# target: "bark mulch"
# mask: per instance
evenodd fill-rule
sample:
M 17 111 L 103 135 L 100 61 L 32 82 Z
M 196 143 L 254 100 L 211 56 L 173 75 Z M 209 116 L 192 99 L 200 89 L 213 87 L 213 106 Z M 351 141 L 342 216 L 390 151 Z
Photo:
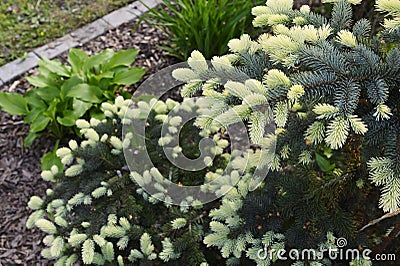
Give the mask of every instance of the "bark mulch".
M 40 159 L 44 153 L 51 150 L 54 144 L 54 139 L 43 137 L 35 142 L 30 148 L 23 148 L 23 139 L 28 133 L 29 127 L 23 123 L 23 118 L 19 116 L 12 116 L 0 111 L 0 266 L 5 265 L 48 265 L 53 263 L 40 257 L 40 252 L 43 247 L 41 241 L 44 234 L 37 229 L 29 230 L 24 226 L 31 211 L 27 206 L 30 196 L 37 195 L 43 197 L 47 188 L 52 185 L 40 178 Z M 84 50 L 91 54 L 99 52 L 107 47 L 116 50 L 131 48 L 139 48 L 140 52 L 134 64 L 143 67 L 148 71 L 144 79 L 161 69 L 177 62 L 173 58 L 166 56 L 164 52 L 156 46 L 162 42 L 168 39 L 163 33 L 154 27 L 142 22 L 136 31 L 132 32 L 137 20 L 112 30 L 79 48 Z M 25 78 L 21 77 L 20 79 L 0 87 L 0 91 L 10 91 L 24 93 L 29 86 Z M 38 73 L 37 68 L 28 72 L 25 76 Z M 58 59 L 65 62 L 67 53 L 61 55 Z

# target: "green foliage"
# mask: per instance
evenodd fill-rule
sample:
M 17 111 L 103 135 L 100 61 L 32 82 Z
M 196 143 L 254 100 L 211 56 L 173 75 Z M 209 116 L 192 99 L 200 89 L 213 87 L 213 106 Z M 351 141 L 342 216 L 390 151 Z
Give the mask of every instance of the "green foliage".
M 25 115 L 24 122 L 30 124 L 29 134 L 25 139 L 24 146 L 30 146 L 35 139 L 46 133 L 46 129 L 50 130 L 51 135 L 59 139 L 69 133 L 74 133 L 76 120 L 83 117 L 96 117 L 101 116 L 100 104 L 105 101 L 113 101 L 117 92 L 127 94 L 120 90 L 120 86 L 129 85 L 139 81 L 145 72 L 143 69 L 131 66 L 135 59 L 138 51 L 133 49 L 116 52 L 108 49 L 91 57 L 81 50 L 71 49 L 68 56 L 70 66 L 64 65 L 57 61 L 44 59 L 39 62 L 40 75 L 27 77 L 28 82 L 35 87 L 23 95 L 12 93 L 0 93 L 0 108 L 13 115 Z
M 318 153 L 315 153 L 316 159 L 317 164 L 321 170 L 325 172 L 329 172 L 333 170 L 336 166 L 334 163 L 332 165 L 328 160 Z
M 7 93 L 1 93 L 0 96 L 0 102 L 4 103 L 2 107 L 3 110 L 11 114 L 19 115 L 23 115 L 27 113 L 28 109 L 28 105 L 26 100 L 23 96 L 19 94 Z
M 209 1 L 203 0 L 181 0 L 172 2 L 165 0 L 160 8 L 155 9 L 151 9 L 145 17 L 146 21 L 158 27 L 171 38 L 170 42 L 161 47 L 169 53 L 169 54 L 181 60 L 186 60 L 194 49 L 201 51 L 208 60 L 215 55 L 223 55 L 227 50 L 226 45 L 230 39 L 238 36 L 244 32 L 250 30 L 251 22 L 249 15 L 253 5 L 263 1 L 250 1 L 242 0 L 238 1 L 220 0 L 213 0 Z

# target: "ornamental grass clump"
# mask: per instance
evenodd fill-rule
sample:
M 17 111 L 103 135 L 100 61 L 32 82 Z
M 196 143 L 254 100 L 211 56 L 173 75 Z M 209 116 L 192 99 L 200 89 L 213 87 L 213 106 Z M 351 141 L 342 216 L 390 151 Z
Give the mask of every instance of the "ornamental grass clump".
M 187 59 L 190 55 L 191 51 L 195 49 L 200 50 L 208 60 L 215 55 L 221 55 L 227 52 L 226 44 L 231 39 L 238 36 L 248 30 L 251 30 L 251 19 L 250 15 L 251 9 L 255 4 L 263 2 L 258 0 L 256 1 L 240 0 L 233 1 L 225 0 L 190 0 L 168 1 L 166 0 L 161 2 L 161 8 L 150 9 L 149 13 L 145 15 L 145 20 L 149 23 L 159 28 L 170 37 L 170 41 L 161 46 L 166 52 L 182 61 Z

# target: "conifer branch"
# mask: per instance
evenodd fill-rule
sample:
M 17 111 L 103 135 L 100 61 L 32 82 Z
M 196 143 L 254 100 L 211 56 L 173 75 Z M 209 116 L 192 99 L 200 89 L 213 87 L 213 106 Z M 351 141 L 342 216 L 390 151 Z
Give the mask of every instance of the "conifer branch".
M 354 174 L 354 172 L 349 172 L 342 175 L 341 175 L 335 178 L 324 184 L 317 189 L 312 192 L 310 196 L 309 199 L 311 196 L 312 195 L 314 195 L 319 191 L 326 189 L 328 187 L 332 186 L 334 184 L 353 176 Z
M 334 184 L 339 182 L 340 181 L 353 176 L 354 173 L 352 172 L 348 173 L 347 173 L 331 180 L 327 183 L 326 183 L 321 187 L 320 188 L 320 189 L 324 189 Z
M 400 214 L 400 209 L 398 209 L 398 210 L 394 212 L 388 213 L 378 218 L 371 221 L 360 229 L 359 232 L 363 231 L 364 230 L 369 227 L 374 225 L 385 219 L 393 217 Z

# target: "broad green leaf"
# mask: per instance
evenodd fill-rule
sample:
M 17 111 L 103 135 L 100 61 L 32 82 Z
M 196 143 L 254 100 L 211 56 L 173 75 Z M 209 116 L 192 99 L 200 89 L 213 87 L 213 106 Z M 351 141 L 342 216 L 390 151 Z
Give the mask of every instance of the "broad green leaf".
M 72 75 L 70 79 L 66 80 L 61 87 L 61 89 L 60 96 L 62 100 L 64 100 L 70 90 L 77 85 L 83 83 L 83 80 L 76 75 Z
M 58 98 L 55 98 L 50 104 L 45 112 L 43 112 L 43 116 L 44 115 L 52 119 L 53 120 L 55 119 L 57 110 L 57 106 L 60 101 Z
M 107 64 L 108 60 L 114 55 L 114 51 L 110 49 L 107 49 L 102 52 L 98 54 L 92 56 L 88 59 L 86 61 L 84 64 L 83 69 L 86 74 L 88 74 L 92 71 L 95 66 L 98 66 Z
M 42 171 L 46 170 L 50 170 L 53 165 L 56 165 L 60 172 L 63 168 L 63 163 L 62 165 L 61 160 L 56 154 L 56 149 L 55 149 L 52 151 L 47 153 L 42 157 L 41 162 L 41 169 Z
M 83 101 L 85 101 L 93 103 L 100 103 L 101 101 L 102 91 L 99 87 L 90 85 L 85 83 L 81 84 L 79 84 L 70 89 L 67 94 L 68 97 L 75 97 Z
M 41 136 L 41 135 L 34 132 L 29 132 L 29 134 L 25 137 L 24 142 L 24 147 L 29 147 L 33 144 L 34 140 Z
M 46 77 L 46 76 L 41 74 L 41 75 L 36 76 L 32 76 L 26 77 L 27 81 L 32 85 L 39 88 L 44 87 L 58 86 L 57 85 L 57 84 L 51 76 L 50 74 L 50 77 Z
M 27 114 L 28 110 L 26 99 L 20 94 L 16 93 L 12 93 L 0 92 L 0 109 L 12 115 L 23 115 Z
M 329 172 L 333 170 L 336 166 L 335 164 L 332 164 L 326 159 L 321 155 L 317 153 L 316 154 L 316 161 L 318 165 L 319 168 L 324 172 Z
M 38 108 L 34 108 L 28 112 L 24 118 L 24 123 L 30 123 L 34 121 L 37 116 L 41 113 L 42 113 L 47 109 L 45 108 L 42 109 Z
M 49 70 L 50 72 L 55 73 L 61 76 L 68 77 L 70 76 L 70 67 L 68 67 L 62 64 L 60 61 L 56 60 L 48 60 L 47 58 L 43 58 L 41 63 L 40 66 L 45 68 Z
M 70 127 L 74 126 L 77 119 L 73 112 L 71 111 L 67 111 L 69 112 L 64 112 L 64 117 L 57 117 L 57 122 L 64 126 L 69 127 Z
M 93 86 L 97 86 L 100 87 L 99 84 L 97 77 L 95 74 L 91 74 L 87 75 L 87 76 L 84 83 L 85 83 L 89 84 Z
M 107 69 L 111 69 L 115 67 L 123 65 L 124 66 L 130 66 L 135 60 L 138 53 L 138 50 L 136 49 L 126 49 L 128 50 L 123 50 L 115 53 L 110 60 L 108 64 Z
M 34 90 L 30 90 L 25 93 L 24 97 L 26 100 L 29 107 L 29 109 L 40 109 L 44 110 L 48 108 L 47 107 L 48 105 L 44 102 L 42 98 L 38 96 L 35 89 Z
M 72 72 L 75 73 L 82 73 L 83 66 L 85 62 L 89 57 L 84 51 L 78 49 L 72 48 L 69 53 L 68 56 L 68 61 L 70 64 L 72 68 Z
M 41 98 L 48 103 L 49 103 L 55 99 L 60 97 L 60 89 L 56 87 L 43 87 L 35 89 L 36 94 Z
M 115 73 L 111 71 L 107 71 L 107 72 L 102 73 L 99 75 L 95 76 L 96 80 L 98 80 L 98 81 L 104 78 L 108 79 L 112 79 L 113 78 Z
M 49 123 L 51 119 L 48 117 L 41 114 L 39 114 L 32 122 L 31 126 L 30 127 L 30 132 L 35 132 L 33 133 L 39 132 L 45 129 Z
M 81 117 L 87 112 L 85 111 L 89 110 L 92 106 L 94 104 L 86 102 L 80 100 L 76 98 L 74 98 L 73 101 L 73 112 L 77 118 Z
M 111 71 L 112 71 L 113 74 L 114 72 L 114 74 L 121 71 L 122 72 L 127 70 L 131 68 L 126 66 L 121 65 L 119 66 L 114 67 Z
M 103 94 L 108 100 L 114 100 L 116 96 L 115 95 L 113 92 L 109 91 L 104 91 Z
M 143 69 L 138 67 L 134 67 L 127 71 L 121 72 L 116 73 L 116 74 L 113 81 L 114 84 L 123 85 L 130 85 L 137 82 L 142 78 L 146 71 Z
M 114 90 L 116 85 L 110 85 L 110 84 L 112 81 L 112 79 L 108 79 L 108 78 L 106 79 L 102 79 L 98 82 L 98 86 L 104 91 L 102 92 L 108 91 L 113 93 L 111 94 L 114 94 Z
M 108 91 L 112 93 L 113 94 L 115 94 L 115 92 L 118 88 L 120 86 L 113 84 L 112 83 L 112 79 L 101 79 L 99 83 L 99 87 L 103 90 L 103 94 L 106 91 Z
M 93 118 L 97 119 L 101 121 L 101 120 L 105 119 L 105 116 L 103 112 L 100 112 L 97 110 L 92 109 L 90 112 L 90 117 Z

